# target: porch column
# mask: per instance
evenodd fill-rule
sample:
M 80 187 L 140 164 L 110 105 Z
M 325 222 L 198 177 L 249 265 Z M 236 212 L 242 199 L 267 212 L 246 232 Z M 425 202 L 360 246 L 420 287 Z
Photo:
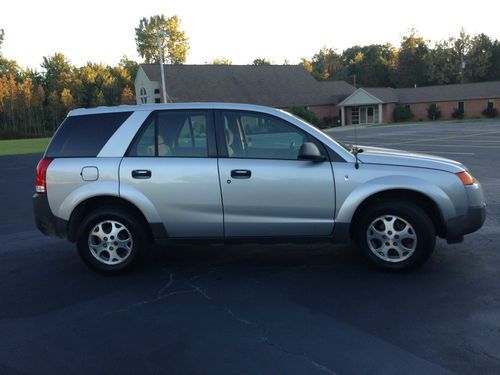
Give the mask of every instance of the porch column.
M 345 110 L 344 106 L 341 106 L 341 126 L 345 126 L 346 125 L 345 116 Z
M 383 120 L 383 115 L 382 110 L 383 112 L 383 106 L 382 104 L 378 104 L 378 115 L 379 119 L 378 123 L 381 124 L 382 124 Z

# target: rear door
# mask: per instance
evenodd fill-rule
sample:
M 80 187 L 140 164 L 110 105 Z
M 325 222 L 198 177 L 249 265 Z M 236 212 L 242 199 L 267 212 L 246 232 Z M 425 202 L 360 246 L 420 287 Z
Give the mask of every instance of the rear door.
M 213 110 L 167 110 L 154 112 L 145 122 L 129 149 L 120 166 L 120 192 L 135 195 L 137 199 L 150 201 L 159 214 L 169 237 L 223 237 L 223 217 L 213 125 Z
M 217 111 L 217 131 L 220 148 L 219 169 L 224 211 L 225 235 L 229 237 L 254 236 L 262 237 L 287 236 L 317 236 L 330 235 L 333 229 L 335 206 L 335 191 L 331 163 L 298 160 L 298 152 L 303 142 L 314 142 L 326 156 L 326 151 L 321 143 L 297 127 L 279 118 L 261 113 L 237 111 Z

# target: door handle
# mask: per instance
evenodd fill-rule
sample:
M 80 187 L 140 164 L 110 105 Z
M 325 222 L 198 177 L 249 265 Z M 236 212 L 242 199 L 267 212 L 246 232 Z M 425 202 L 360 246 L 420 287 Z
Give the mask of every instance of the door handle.
M 251 171 L 249 170 L 231 170 L 231 177 L 237 179 L 247 179 L 251 177 Z
M 136 179 L 147 179 L 151 178 L 152 174 L 150 170 L 133 170 L 132 173 L 132 177 Z

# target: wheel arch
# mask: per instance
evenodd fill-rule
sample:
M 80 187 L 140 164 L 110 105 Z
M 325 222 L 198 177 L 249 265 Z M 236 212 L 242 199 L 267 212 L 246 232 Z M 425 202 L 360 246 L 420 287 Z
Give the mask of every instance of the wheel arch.
M 375 203 L 387 200 L 392 200 L 407 201 L 415 204 L 424 210 L 431 220 L 438 236 L 443 237 L 446 231 L 445 222 L 443 215 L 439 206 L 431 197 L 419 191 L 408 189 L 389 189 L 387 190 L 379 191 L 365 198 L 358 206 L 353 215 L 350 223 L 349 234 L 351 239 L 354 238 L 356 226 L 366 209 Z
M 147 235 L 150 239 L 154 238 L 155 232 L 159 228 L 152 228 L 152 225 L 148 221 L 143 213 L 136 205 L 125 199 L 120 197 L 109 195 L 102 195 L 98 196 L 94 196 L 86 199 L 79 203 L 72 212 L 68 224 L 68 239 L 73 242 L 76 240 L 80 224 L 89 213 L 98 208 L 107 207 L 119 208 L 135 215 L 141 222 L 148 232 Z

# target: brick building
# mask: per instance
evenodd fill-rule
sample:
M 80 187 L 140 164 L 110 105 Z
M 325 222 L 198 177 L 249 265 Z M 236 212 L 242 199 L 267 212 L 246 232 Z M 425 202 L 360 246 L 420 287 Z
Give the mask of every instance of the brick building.
M 435 104 L 440 110 L 442 119 L 451 119 L 454 111 L 458 109 L 462 112 L 465 118 L 483 117 L 483 111 L 487 108 L 496 108 L 500 103 L 500 81 L 486 82 L 407 88 L 396 89 L 392 88 L 359 88 L 339 104 L 341 111 L 344 125 L 357 123 L 362 124 L 372 124 L 392 122 L 394 109 L 398 106 L 408 106 L 414 116 L 414 120 L 428 120 L 427 110 L 431 104 Z

